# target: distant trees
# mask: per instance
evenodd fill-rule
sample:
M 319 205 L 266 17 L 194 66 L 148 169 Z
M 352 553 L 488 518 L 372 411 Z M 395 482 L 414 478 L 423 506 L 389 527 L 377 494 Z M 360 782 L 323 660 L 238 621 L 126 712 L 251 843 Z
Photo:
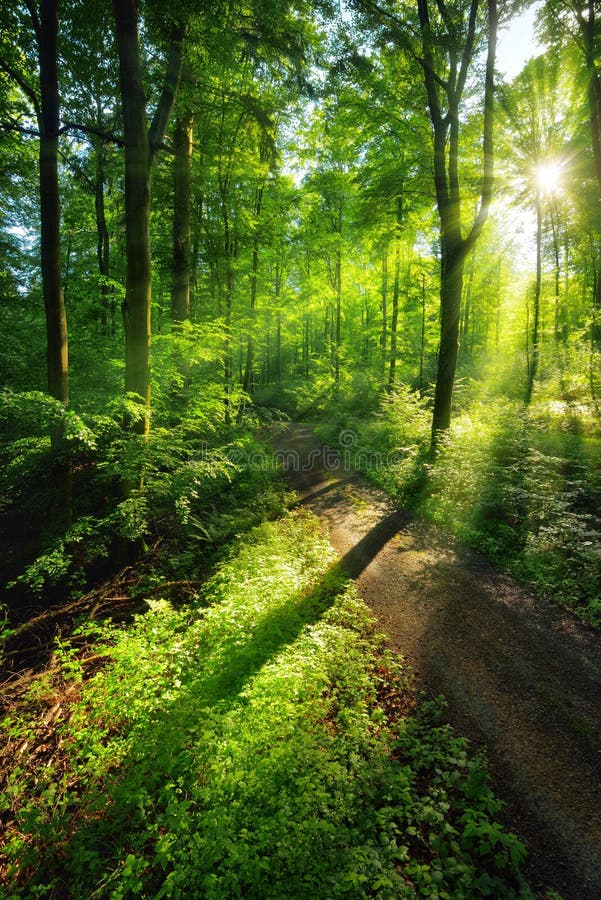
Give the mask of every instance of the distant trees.
M 172 340 L 171 384 L 191 383 L 199 372 L 215 381 L 219 421 L 233 425 L 248 408 L 296 384 L 341 392 L 356 377 L 391 396 L 406 383 L 424 393 L 432 409 L 432 442 L 450 426 L 457 373 L 473 376 L 489 351 L 521 353 L 521 395 L 529 400 L 540 371 L 541 349 L 551 325 L 563 359 L 579 354 L 585 328 L 592 341 L 590 374 L 597 351 L 601 282 L 598 207 L 583 188 L 563 203 L 529 195 L 540 223 L 530 262 L 536 288 L 514 309 L 513 293 L 523 289 L 500 225 L 484 230 L 493 197 L 493 98 L 502 98 L 508 117 L 501 120 L 504 164 L 517 159 L 526 136 L 539 143 L 530 156 L 543 159 L 550 144 L 565 147 L 575 185 L 596 185 L 593 95 L 598 78 L 596 10 L 576 0 L 565 6 L 547 2 L 549 33 L 574 71 L 586 74 L 589 93 L 576 81 L 581 114 L 554 116 L 559 100 L 551 93 L 541 114 L 552 124 L 552 136 L 530 127 L 536 96 L 527 99 L 523 79 L 499 92 L 493 81 L 497 24 L 497 0 L 392 4 L 358 0 L 342 13 L 304 0 L 280 0 L 265 18 L 262 2 L 201 11 L 183 0 L 176 5 L 116 0 L 109 6 L 62 3 L 60 23 L 55 2 L 1 10 L 0 87 L 7 111 L 0 126 L 29 150 L 40 136 L 40 172 L 47 186 L 39 195 L 50 390 L 59 400 L 68 401 L 66 312 L 79 339 L 93 319 L 87 341 L 105 341 L 115 379 L 124 371 L 126 391 L 142 399 L 139 431 L 148 437 L 152 381 L 151 337 L 161 332 L 155 362 Z M 188 403 L 193 392 L 173 391 L 174 402 Z M 526 104 L 514 128 L 508 112 Z M 575 37 L 593 53 L 574 53 Z M 194 337 L 201 326 L 206 348 Z M 8 35 L 18 34 L 19 52 Z M 552 69 L 544 55 L 539 66 Z

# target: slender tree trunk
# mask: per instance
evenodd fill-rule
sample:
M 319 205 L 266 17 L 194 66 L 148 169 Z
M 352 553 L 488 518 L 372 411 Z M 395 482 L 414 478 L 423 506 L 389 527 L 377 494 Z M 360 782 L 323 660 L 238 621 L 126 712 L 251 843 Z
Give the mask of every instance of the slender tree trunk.
M 382 313 L 382 326 L 380 343 L 381 351 L 381 368 L 382 376 L 385 376 L 387 358 L 388 330 L 387 312 L 388 290 L 388 246 L 385 246 L 382 255 L 381 309 Z
M 280 384 L 282 380 L 282 341 L 281 337 L 282 327 L 282 320 L 281 311 L 277 309 L 276 318 L 276 379 L 278 384 Z
M 175 151 L 173 175 L 174 191 L 173 240 L 173 268 L 171 292 L 171 311 L 172 321 L 179 324 L 190 318 L 191 202 L 191 163 L 192 157 L 193 115 L 191 109 L 186 109 L 177 122 L 174 131 L 174 147 Z
M 110 288 L 108 282 L 110 267 L 110 244 L 105 207 L 105 154 L 103 144 L 97 143 L 95 147 L 96 160 L 95 189 L 95 214 L 97 238 L 97 257 L 100 280 L 101 319 L 104 335 L 108 337 L 114 333 L 114 311 L 111 307 L 110 298 Z
M 200 254 L 201 237 L 203 213 L 203 195 L 199 194 L 195 200 L 191 242 L 190 279 L 190 316 L 193 320 L 196 314 L 198 294 L 198 269 Z
M 259 246 L 257 228 L 257 223 L 261 213 L 264 188 L 261 184 L 256 191 L 254 214 L 255 228 L 253 235 L 252 262 L 250 285 L 250 302 L 249 311 L 250 315 L 249 332 L 247 339 L 247 348 L 245 368 L 243 382 L 243 390 L 251 396 L 254 390 L 254 334 L 256 310 L 257 288 L 259 261 Z
M 147 121 L 146 100 L 143 81 L 138 28 L 138 8 L 136 0 L 112 0 L 119 62 L 120 90 L 122 104 L 125 148 L 125 218 L 127 270 L 126 279 L 126 294 L 123 308 L 126 344 L 125 361 L 125 390 L 138 396 L 144 403 L 144 417 L 135 426 L 140 433 L 148 435 L 150 423 L 151 282 L 150 213 L 153 160 L 155 152 L 161 143 L 169 120 L 179 83 L 182 61 L 184 28 L 181 24 L 174 29 L 163 88 L 150 128 Z
M 577 23 L 580 30 L 588 79 L 589 120 L 596 175 L 601 190 L 601 79 L 597 65 L 597 49 L 595 45 L 598 29 L 598 23 L 596 19 L 596 0 L 590 0 L 583 6 L 579 3 L 573 3 L 573 8 Z
M 59 103 L 57 55 L 59 1 L 55 0 L 41 0 L 37 34 L 38 40 L 40 95 L 39 120 L 40 139 L 39 148 L 39 173 L 41 230 L 40 237 L 42 281 L 46 323 L 48 388 L 50 395 L 64 404 L 69 404 L 68 347 L 67 319 L 62 281 L 60 239 L 60 205 L 58 169 Z M 72 470 L 70 461 L 64 461 L 57 469 L 56 480 L 61 517 L 68 528 L 72 519 Z M 64 430 L 61 424 L 51 430 L 51 445 L 59 451 L 64 441 Z
M 371 338 L 370 334 L 371 324 L 371 312 L 367 293 L 365 293 L 364 300 L 363 325 L 363 331 L 364 335 L 363 344 L 363 360 L 366 365 L 369 365 L 371 360 Z
M 467 284 L 464 292 L 463 313 L 460 331 L 461 336 L 460 351 L 463 346 L 467 349 L 467 344 L 470 326 L 472 323 L 472 295 L 475 270 L 475 266 L 474 255 L 472 254 L 470 262 Z
M 421 323 L 420 346 L 419 380 L 420 394 L 423 390 L 424 378 L 423 380 L 424 368 L 425 344 L 426 316 L 426 302 L 425 279 L 425 273 L 421 272 Z
M 397 238 L 395 245 L 394 270 L 394 274 L 391 317 L 390 322 L 390 353 L 388 383 L 388 390 L 390 391 L 394 388 L 396 376 L 397 348 L 398 324 L 399 303 L 400 289 L 400 238 Z
M 58 168 L 59 101 L 57 59 L 58 19 L 58 0 L 41 0 L 39 42 L 41 120 L 39 152 L 39 174 L 41 213 L 41 266 L 47 337 L 47 371 L 49 394 L 65 404 L 69 403 L 67 321 L 62 284 L 60 242 L 60 210 Z
M 390 392 L 394 387 L 396 375 L 397 349 L 398 321 L 399 308 L 400 286 L 401 244 L 403 217 L 403 198 L 400 194 L 396 200 L 395 246 L 394 257 L 394 275 L 391 318 L 390 323 L 390 356 L 388 382 L 387 388 Z
M 146 114 L 146 103 L 142 78 L 138 30 L 138 15 L 135 0 L 113 0 L 120 68 L 120 84 L 123 112 L 125 147 L 125 235 L 127 268 L 126 279 L 126 293 L 123 309 L 125 332 L 125 390 L 142 398 L 145 408 L 145 416 L 136 428 L 146 435 L 149 431 L 150 391 L 151 299 L 150 203 L 152 162 Z
M 335 276 L 336 292 L 335 321 L 334 357 L 335 369 L 335 385 L 337 389 L 340 382 L 341 329 L 342 282 L 342 249 L 341 245 L 342 237 L 342 221 L 343 213 L 341 201 L 338 208 L 337 225 L 338 245 L 336 251 Z
M 554 340 L 557 345 L 562 341 L 563 328 L 563 313 L 561 293 L 561 276 L 560 249 L 558 229 L 554 208 L 551 211 L 551 224 L 553 245 L 554 265 L 554 321 L 553 326 Z
M 279 259 L 276 263 L 274 286 L 274 295 L 276 310 L 276 355 L 275 368 L 276 380 L 278 384 L 281 384 L 282 378 L 282 316 L 280 307 L 281 285 L 282 276 Z
M 528 406 L 531 401 L 535 379 L 537 374 L 540 350 L 539 343 L 540 305 L 542 278 L 542 212 L 540 194 L 537 192 L 536 205 L 537 228 L 536 241 L 536 277 L 533 304 L 532 328 L 530 352 L 529 356 L 525 397 L 525 402 Z
M 311 317 L 309 312 L 305 312 L 304 319 L 304 329 L 303 352 L 303 377 L 308 380 L 309 376 L 310 343 Z
M 72 249 L 72 233 L 70 230 L 67 235 L 67 243 L 65 255 L 64 271 L 62 276 L 63 286 L 63 294 L 65 305 L 66 307 L 69 291 L 71 265 Z
M 225 300 L 224 345 L 224 420 L 226 425 L 232 425 L 232 401 L 231 397 L 233 385 L 233 369 L 234 365 L 233 348 L 232 314 L 234 278 L 231 258 L 228 255 L 226 259 Z

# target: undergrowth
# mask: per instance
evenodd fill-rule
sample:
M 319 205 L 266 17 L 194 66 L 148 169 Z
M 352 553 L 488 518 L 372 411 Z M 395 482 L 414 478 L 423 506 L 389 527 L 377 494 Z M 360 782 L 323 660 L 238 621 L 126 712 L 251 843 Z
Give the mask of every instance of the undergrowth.
M 532 896 L 519 874 L 525 848 L 498 824 L 499 805 L 488 785 L 485 763 L 441 722 L 439 704 L 424 705 L 417 710 L 407 674 L 382 649 L 369 612 L 334 563 L 334 553 L 311 514 L 298 513 L 252 530 L 229 551 L 191 604 L 177 608 L 156 594 L 130 626 L 84 623 L 70 639 L 57 642 L 51 666 L 15 694 L 2 723 L 5 739 L 1 809 L 4 833 L 0 867 L 5 897 L 137 897 L 270 898 L 397 897 L 459 898 Z
M 195 409 L 170 422 L 157 418 L 147 440 L 123 423 L 135 424 L 144 412 L 134 395 L 108 402 L 103 412 L 76 412 L 41 392 L 6 392 L 0 392 L 0 552 L 5 559 L 5 600 L 15 620 L 25 618 L 31 609 L 42 609 L 74 598 L 129 561 L 127 546 L 150 547 L 157 542 L 170 544 L 176 571 L 185 565 L 188 579 L 206 571 L 212 551 L 264 519 L 283 514 L 286 507 L 284 487 L 272 470 L 252 463 L 262 449 L 254 434 L 270 411 L 248 412 L 237 426 L 226 427 L 218 418 L 212 424 Z M 67 459 L 72 472 L 73 520 L 66 525 L 57 507 L 56 472 Z M 50 431 L 62 430 L 62 446 L 51 447 Z M 123 483 L 143 485 L 124 494 Z M 218 402 L 205 398 L 209 411 Z M 170 575 L 165 570 L 158 579 Z
M 516 401 L 475 402 L 457 415 L 433 459 L 429 456 L 430 415 L 425 403 L 407 388 L 382 399 L 374 415 L 357 414 L 350 401 L 340 400 L 331 407 L 327 420 L 317 426 L 321 438 L 338 447 L 349 465 L 361 470 L 403 506 L 414 509 L 479 550 L 548 597 L 566 605 L 594 627 L 601 627 L 601 442 L 595 422 L 583 422 L 579 414 L 565 410 L 556 411 L 543 404 L 526 409 Z

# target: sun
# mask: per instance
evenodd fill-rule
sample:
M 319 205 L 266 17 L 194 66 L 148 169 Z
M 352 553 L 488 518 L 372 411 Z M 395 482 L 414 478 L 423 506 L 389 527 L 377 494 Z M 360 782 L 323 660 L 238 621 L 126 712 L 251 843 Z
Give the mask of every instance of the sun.
M 541 195 L 546 196 L 562 193 L 562 173 L 563 167 L 562 163 L 554 161 L 547 161 L 547 162 L 536 165 L 535 174 L 537 188 Z

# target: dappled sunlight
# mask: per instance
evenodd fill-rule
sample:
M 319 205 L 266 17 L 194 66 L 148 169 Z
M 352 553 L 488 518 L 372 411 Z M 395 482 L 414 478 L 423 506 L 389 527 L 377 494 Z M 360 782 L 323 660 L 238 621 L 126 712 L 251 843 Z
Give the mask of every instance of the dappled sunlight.
M 147 891 L 157 896 L 264 897 L 349 896 L 366 883 L 383 885 L 391 896 L 401 896 L 410 884 L 418 893 L 431 882 L 432 854 L 444 853 L 440 882 L 452 892 L 472 893 L 482 877 L 501 897 L 506 883 L 520 882 L 519 865 L 525 851 L 517 838 L 491 821 L 485 834 L 495 833 L 495 848 L 480 835 L 481 823 L 499 811 L 481 758 L 470 758 L 465 742 L 440 723 L 438 711 L 424 707 L 414 719 L 415 699 L 406 674 L 374 635 L 374 619 L 339 566 L 313 515 L 302 512 L 252 532 L 219 567 L 191 607 L 175 609 L 158 597 L 129 629 L 92 627 L 104 665 L 97 675 L 79 686 L 65 729 L 58 773 L 52 761 L 34 786 L 20 769 L 12 780 L 11 798 L 22 832 L 10 827 L 7 852 L 13 884 L 35 881 L 40 853 L 46 870 L 55 868 L 55 883 L 80 895 Z M 64 679 L 81 676 L 77 647 L 64 643 L 59 659 Z M 45 823 L 52 814 L 59 849 L 47 845 Z M 69 857 L 59 854 L 64 842 L 69 842 Z M 448 822 L 442 833 L 429 826 Z

